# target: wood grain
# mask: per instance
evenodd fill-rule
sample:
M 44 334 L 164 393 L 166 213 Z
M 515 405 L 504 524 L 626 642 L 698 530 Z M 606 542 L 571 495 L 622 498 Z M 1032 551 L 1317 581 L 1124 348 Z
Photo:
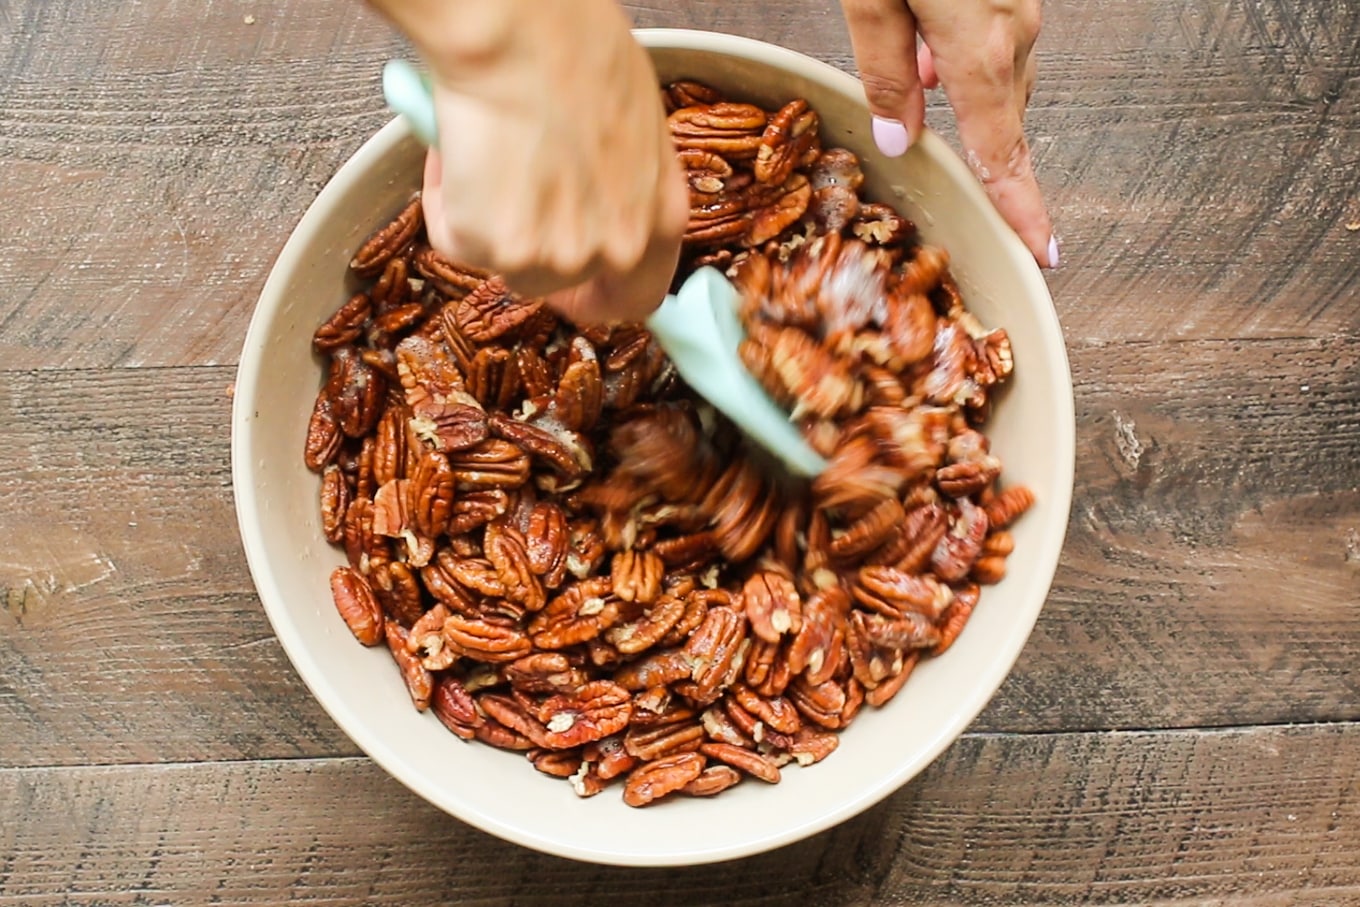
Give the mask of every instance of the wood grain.
M 10 177 L 0 189 L 6 208 L 25 212 L 0 239 L 0 368 L 232 363 L 263 279 L 294 223 L 337 166 L 386 119 L 377 82 L 381 62 L 404 47 L 362 4 L 291 0 L 255 10 L 255 24 L 244 24 L 243 6 L 156 1 L 125 7 L 23 0 L 8 15 L 18 26 L 0 42 L 0 149 Z M 1353 138 L 1360 121 L 1360 0 L 1311 5 L 1297 13 L 1284 3 L 1187 0 L 1170 16 L 1158 2 L 1049 3 L 1042 82 L 1029 119 L 1031 140 L 1070 265 L 1052 279 L 1069 337 L 1079 340 L 1321 336 L 1360 328 L 1347 288 L 1360 276 L 1360 239 L 1343 225 L 1360 216 L 1360 175 Z M 709 28 L 775 41 L 853 70 L 843 22 L 833 3 L 805 0 L 767 4 L 697 1 L 672 4 L 627 4 L 638 25 Z M 949 117 L 937 99 L 931 121 L 949 134 Z
M 1077 489 L 1067 544 L 1052 594 L 1019 665 L 976 726 L 994 732 L 1173 727 L 1360 719 L 1360 679 L 1353 670 L 1360 639 L 1353 608 L 1360 597 L 1360 484 L 1360 389 L 1355 384 L 1360 345 L 1351 341 L 1257 341 L 1074 346 L 1079 425 Z M 286 661 L 258 604 L 239 546 L 231 500 L 228 425 L 230 369 L 217 367 L 0 373 L 0 449 L 9 452 L 10 472 L 0 477 L 0 536 L 19 538 L 42 526 L 38 546 L 0 554 L 0 725 L 0 764 L 27 765 L 330 755 L 356 751 L 314 704 Z
M 1302 905 L 1360 900 L 1360 870 L 1353 857 L 1360 844 L 1360 726 L 1343 725 L 1223 732 L 965 737 L 916 780 L 878 807 L 828 832 L 769 854 L 715 866 L 660 870 L 599 867 L 549 857 L 491 838 L 428 806 L 364 759 L 58 769 L 0 770 L 0 800 L 16 807 L 0 831 L 0 904 L 13 905 L 285 903 L 590 905 L 611 904 L 691 905 L 1031 904 L 1192 902 L 1200 904 Z M 815 770 L 834 770 L 834 757 Z
M 1049 280 L 1069 344 L 1078 408 L 1078 475 L 1068 539 L 1051 597 L 1016 669 L 969 734 L 895 797 L 835 830 L 768 855 L 713 867 L 645 872 L 568 863 L 497 841 L 425 805 L 361 755 L 311 698 L 280 649 L 254 593 L 237 537 L 230 486 L 227 389 L 256 296 L 290 230 L 337 167 L 388 118 L 377 82 L 382 63 L 410 48 L 359 0 L 141 0 L 0 0 L 0 725 L 0 905 L 389 904 L 1130 904 L 1285 905 L 1360 904 L 1360 620 L 1360 228 L 1360 68 L 1360 0 L 1045 0 L 1040 75 L 1026 127 L 1066 262 Z M 839 6 L 828 0 L 680 0 L 623 4 L 638 26 L 712 29 L 779 43 L 852 72 L 856 69 Z M 953 143 L 952 116 L 942 92 L 930 93 L 928 122 Z

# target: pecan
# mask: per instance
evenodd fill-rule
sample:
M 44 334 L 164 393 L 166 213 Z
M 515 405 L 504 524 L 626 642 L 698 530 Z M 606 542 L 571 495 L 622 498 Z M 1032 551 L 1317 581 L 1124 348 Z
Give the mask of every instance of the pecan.
M 544 586 L 552 590 L 561 585 L 566 574 L 569 545 L 569 529 L 566 515 L 558 505 L 548 502 L 538 502 L 532 509 L 524 535 L 524 545 L 530 569 L 541 578 Z
M 368 277 L 381 273 L 389 261 L 402 252 L 412 241 L 423 226 L 421 200 L 419 195 L 410 201 L 395 218 L 368 238 L 355 253 L 350 262 L 350 268 L 357 276 Z
M 535 748 L 526 754 L 533 765 L 539 771 L 554 777 L 569 778 L 577 774 L 581 770 L 583 759 L 579 751 L 556 751 L 539 748 Z
M 618 603 L 609 597 L 611 585 L 607 578 L 595 578 L 569 585 L 532 618 L 527 629 L 535 645 L 544 650 L 559 650 L 594 639 L 619 620 Z
M 931 354 L 935 344 L 937 321 L 933 306 L 923 293 L 902 293 L 903 284 L 899 283 L 890 299 L 883 325 L 884 333 L 895 356 L 894 363 L 899 369 L 917 363 Z
M 583 757 L 594 765 L 594 769 L 601 781 L 607 781 L 626 773 L 636 766 L 637 760 L 624 749 L 623 739 L 617 734 L 586 744 L 582 750 Z
M 468 367 L 467 382 L 469 392 L 484 409 L 506 409 L 516 400 L 520 379 L 517 360 L 511 350 L 501 347 L 486 347 L 477 352 Z
M 746 617 L 734 608 L 724 607 L 712 607 L 707 610 L 704 620 L 684 645 L 683 652 L 691 667 L 691 677 L 697 687 L 693 699 L 700 702 L 710 701 L 734 682 L 744 664 L 744 660 L 749 643 L 746 637 Z
M 523 299 L 510 292 L 501 277 L 493 276 L 484 281 L 467 296 L 457 303 L 453 315 L 453 320 L 460 334 L 475 345 L 489 343 L 524 326 L 542 307 L 541 301 Z
M 778 643 L 783 635 L 787 633 L 796 635 L 801 628 L 802 601 L 797 589 L 787 576 L 771 570 L 762 570 L 752 575 L 743 586 L 742 598 L 754 635 L 768 642 Z
M 626 727 L 632 714 L 631 696 L 628 691 L 608 680 L 589 682 L 573 693 L 550 695 L 539 707 L 537 716 L 544 726 L 543 745 L 553 749 L 569 749 L 618 733 Z
M 456 478 L 446 456 L 438 451 L 429 451 L 420 460 L 407 485 L 407 509 L 415 530 L 428 538 L 436 538 L 444 532 L 451 516 L 455 490 Z
M 979 558 L 970 569 L 969 576 L 973 581 L 986 585 L 993 585 L 999 583 L 1004 579 L 1006 572 L 1006 560 L 1005 556 L 988 555 Z
M 717 194 L 725 188 L 725 180 L 733 175 L 733 168 L 721 155 L 698 148 L 687 148 L 679 151 L 677 156 L 686 172 L 686 176 L 692 189 L 699 193 Z
M 388 558 L 386 543 L 382 538 L 375 536 L 373 529 L 373 501 L 367 498 L 354 498 L 346 512 L 344 526 L 344 545 L 350 565 L 366 576 L 375 563 L 385 562 Z
M 375 646 L 383 639 L 383 618 L 382 611 L 367 580 L 352 567 L 340 566 L 331 573 L 330 582 L 333 599 L 340 615 L 357 640 L 365 646 Z
M 497 571 L 488 560 L 474 557 L 459 557 L 451 549 L 445 548 L 436 553 L 436 562 L 447 578 L 462 587 L 489 597 L 503 597 L 506 593 L 506 587 Z
M 980 590 L 976 584 L 970 583 L 960 588 L 956 593 L 953 602 L 942 617 L 938 641 L 929 653 L 935 657 L 944 653 L 955 641 L 966 623 L 977 603 Z
M 451 537 L 458 537 L 498 518 L 505 513 L 509 505 L 509 497 L 503 489 L 495 488 L 488 488 L 463 492 L 457 496 L 453 505 L 449 524 L 446 531 Z
M 851 624 L 861 638 L 876 647 L 902 652 L 914 649 L 934 647 L 940 640 L 940 633 L 929 619 L 917 613 L 909 612 L 898 618 L 890 618 L 883 615 L 856 611 L 851 616 Z M 881 683 L 884 676 L 880 676 L 875 679 Z
M 530 739 L 490 717 L 486 717 L 474 730 L 474 735 L 477 740 L 499 748 L 517 751 L 524 751 L 532 749 L 535 745 Z
M 702 725 L 690 717 L 649 727 L 632 727 L 624 736 L 625 751 L 635 758 L 645 762 L 682 752 L 691 752 L 699 749 L 705 735 Z
M 901 664 L 892 675 L 880 682 L 878 686 L 866 693 L 865 700 L 874 707 L 882 707 L 899 691 L 911 674 L 919 660 L 921 654 L 919 650 L 907 653 L 902 660 Z
M 784 734 L 792 734 L 800 728 L 802 723 L 795 708 L 785 699 L 781 697 L 764 698 L 743 685 L 738 684 L 733 686 L 730 694 L 742 708 L 759 719 L 767 727 Z
M 705 84 L 690 80 L 679 80 L 664 87 L 663 92 L 668 105 L 675 109 L 686 107 L 713 105 L 724 100 L 722 94 L 717 90 Z
M 481 285 L 490 275 L 484 272 L 453 261 L 427 246 L 417 251 L 413 258 L 413 265 L 416 271 L 445 296 L 460 299 Z
M 686 795 L 703 797 L 712 796 L 737 784 L 741 780 L 742 774 L 728 765 L 718 764 L 706 767 L 695 780 L 682 787 L 680 791 Z
M 524 538 L 515 528 L 494 522 L 487 527 L 484 540 L 485 553 L 495 570 L 505 598 L 523 605 L 530 612 L 542 609 L 546 602 L 544 591 L 530 564 Z
M 667 123 L 678 151 L 692 150 L 710 151 L 721 155 L 730 160 L 748 159 L 756 155 L 767 120 L 766 112 L 755 105 L 727 102 L 682 108 L 669 115 Z
M 870 555 L 867 562 L 871 565 L 891 565 L 907 573 L 918 573 L 928 565 L 934 549 L 948 529 L 948 520 L 944 510 L 939 504 L 931 502 L 919 505 L 909 510 L 894 536 L 886 544 Z
M 839 739 L 835 734 L 816 731 L 806 727 L 794 736 L 787 750 L 800 765 L 804 766 L 818 762 L 826 758 L 838 747 Z
M 407 507 L 408 499 L 407 489 L 409 482 L 404 479 L 393 479 L 380 487 L 373 498 L 373 516 L 372 529 L 375 534 L 392 538 L 399 538 L 410 529 Z
M 725 743 L 714 742 L 705 744 L 700 747 L 700 752 L 705 756 L 736 768 L 745 773 L 771 784 L 777 783 L 780 779 L 779 767 L 771 760 L 750 749 Z
M 993 529 L 1002 529 L 1009 526 L 1034 504 L 1035 496 L 1027 486 L 1016 485 L 1002 490 L 990 501 L 984 507 L 989 526 Z
M 862 241 L 881 246 L 892 246 L 904 244 L 914 236 L 916 229 L 913 223 L 900 215 L 888 205 L 868 203 L 864 203 L 850 225 L 851 234 Z
M 389 403 L 377 423 L 373 465 L 373 479 L 379 486 L 396 479 L 405 477 L 407 456 L 407 421 L 410 415 L 409 409 L 403 406 Z
M 371 300 L 373 312 L 379 315 L 413 301 L 412 296 L 414 291 L 409 276 L 409 259 L 404 255 L 390 259 L 384 267 L 383 271 L 368 293 Z
M 936 575 L 945 582 L 955 582 L 964 578 L 980 555 L 989 527 L 987 511 L 971 503 L 966 497 L 957 501 L 952 507 L 949 530 L 942 536 L 931 556 L 931 566 Z
M 312 344 L 316 351 L 324 353 L 340 347 L 352 344 L 362 336 L 364 326 L 372 312 L 372 302 L 368 294 L 360 292 L 354 295 L 314 332 Z
M 442 633 L 444 624 L 450 615 L 447 607 L 440 603 L 428 610 L 412 625 L 408 642 L 408 650 L 420 657 L 422 665 L 431 671 L 441 671 L 453 666 L 458 654 L 446 646 Z
M 731 562 L 741 562 L 753 556 L 769 538 L 782 509 L 778 497 L 767 484 L 758 467 L 751 461 L 739 460 L 713 485 L 701 506 L 713 515 L 713 534 L 722 553 Z
M 783 645 L 770 643 L 756 638 L 749 649 L 743 672 L 745 684 L 762 696 L 776 697 L 784 693 L 793 676 Z
M 496 664 L 515 661 L 530 653 L 532 647 L 529 638 L 512 624 L 453 614 L 444 623 L 443 634 L 446 645 L 456 654 L 479 661 Z
M 758 182 L 769 184 L 781 184 L 790 176 L 795 166 L 802 160 L 817 138 L 818 116 L 803 99 L 797 99 L 788 103 L 768 121 L 758 148 L 753 171 Z
M 686 603 L 681 599 L 666 595 L 661 597 L 636 620 L 617 625 L 606 632 L 605 638 L 623 655 L 633 655 L 647 650 L 667 636 L 686 611 Z M 615 585 L 615 594 L 619 594 Z
M 467 390 L 463 370 L 450 354 L 447 346 L 418 334 L 403 339 L 395 348 L 399 378 L 407 405 L 414 407 L 427 401 L 443 404 L 464 399 Z
M 842 534 L 833 537 L 830 546 L 830 554 L 838 561 L 861 560 L 892 537 L 906 515 L 901 503 L 895 498 L 887 498 L 874 507 L 869 513 L 851 525 Z
M 522 700 L 515 696 L 498 693 L 486 693 L 477 698 L 478 704 L 487 717 L 531 742 L 532 746 L 547 748 L 546 739 L 549 732 L 546 727 L 536 716 L 533 709 Z
M 790 418 L 797 419 L 808 413 L 825 417 L 845 416 L 858 411 L 864 402 L 864 386 L 850 370 L 849 363 L 827 352 L 810 336 L 798 328 L 757 326 L 740 345 L 739 352 L 748 369 L 776 400 L 793 407 Z
M 805 677 L 799 677 L 790 687 L 787 693 L 788 699 L 803 717 L 822 727 L 834 730 L 842 727 L 841 714 L 846 705 L 847 699 L 845 688 L 830 679 L 816 684 L 809 682 Z
M 418 711 L 425 711 L 429 706 L 434 690 L 433 676 L 421 663 L 420 659 L 407 649 L 408 631 L 395 621 L 388 619 L 383 627 L 388 648 L 398 665 L 412 701 Z
M 621 600 L 647 605 L 654 601 L 660 593 L 665 566 L 660 557 L 650 551 L 627 550 L 614 555 L 611 564 L 611 580 L 614 594 Z
M 436 681 L 430 703 L 430 709 L 443 725 L 450 731 L 459 737 L 466 740 L 474 738 L 476 729 L 484 723 L 484 719 L 477 710 L 472 697 L 458 679 L 448 674 L 444 674 Z
M 381 373 L 365 362 L 353 346 L 345 346 L 334 350 L 331 355 L 331 369 L 327 384 L 332 403 L 332 414 L 341 431 L 348 437 L 359 438 L 371 431 L 375 426 L 385 404 L 386 382 Z
M 554 431 L 514 419 L 499 413 L 492 413 L 487 421 L 493 433 L 555 469 L 564 476 L 572 478 L 582 478 L 592 470 L 593 458 L 588 440 L 578 432 L 565 429 Z
M 579 336 L 573 339 L 567 364 L 557 385 L 554 412 L 565 428 L 575 431 L 585 431 L 594 428 L 601 415 L 604 401 L 604 386 L 599 364 L 593 347 L 583 338 Z
M 761 204 L 753 210 L 745 243 L 750 246 L 757 246 L 774 239 L 801 219 L 808 209 L 812 195 L 810 185 L 806 177 L 799 173 L 793 173 L 780 186 L 772 198 L 761 200 Z
M 635 807 L 645 806 L 669 794 L 682 789 L 699 777 L 707 763 L 703 755 L 693 752 L 683 752 L 643 764 L 629 773 L 625 785 L 623 797 L 627 805 Z
M 344 518 L 352 497 L 350 487 L 341 469 L 336 464 L 330 464 L 323 469 L 320 496 L 320 507 L 323 532 L 328 541 L 333 543 L 343 541 L 344 533 Z
M 701 723 L 709 740 L 752 749 L 756 742 L 733 721 L 724 708 L 715 706 L 705 710 L 701 716 Z
M 870 609 L 891 618 L 901 618 L 910 613 L 919 614 L 932 621 L 936 620 L 953 599 L 953 591 L 932 576 L 917 576 L 889 566 L 865 566 L 860 569 L 853 590 L 855 598 Z
M 556 386 L 550 369 L 547 363 L 537 351 L 520 344 L 515 351 L 516 362 L 520 378 L 521 388 L 527 397 L 532 398 L 544 397 L 552 394 Z
M 421 587 L 410 565 L 399 561 L 387 561 L 373 564 L 369 574 L 371 587 L 380 605 L 389 618 L 399 623 L 403 628 L 413 625 L 423 613 Z
M 674 649 L 651 652 L 638 660 L 623 666 L 614 672 L 612 680 L 627 689 L 637 691 L 671 684 L 679 680 L 691 677 L 694 667 L 684 651 Z
M 503 675 L 513 688 L 530 693 L 574 692 L 586 682 L 586 674 L 575 666 L 567 656 L 558 652 L 534 652 L 504 666 Z
M 335 459 L 339 453 L 344 436 L 334 414 L 334 405 L 330 397 L 324 391 L 317 397 L 308 425 L 305 444 L 304 459 L 307 468 L 315 472 L 320 472 Z
M 528 481 L 530 469 L 529 457 L 515 444 L 496 438 L 490 438 L 468 449 L 451 452 L 449 458 L 459 489 L 515 489 Z
M 807 682 L 815 685 L 829 680 L 840 665 L 840 658 L 844 645 L 844 622 L 851 605 L 848 594 L 839 585 L 815 592 L 804 603 L 802 613 L 802 626 L 790 645 L 787 657 L 788 670 L 797 675 L 806 674 Z

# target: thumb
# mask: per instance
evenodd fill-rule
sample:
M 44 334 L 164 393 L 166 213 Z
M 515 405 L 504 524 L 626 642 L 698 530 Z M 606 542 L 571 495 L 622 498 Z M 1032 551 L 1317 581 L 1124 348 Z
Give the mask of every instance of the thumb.
M 841 0 L 860 76 L 873 120 L 872 128 L 874 140 L 880 151 L 891 157 L 901 156 L 915 142 L 924 128 L 925 100 L 916 58 L 916 21 L 904 0 L 886 3 L 881 0 Z

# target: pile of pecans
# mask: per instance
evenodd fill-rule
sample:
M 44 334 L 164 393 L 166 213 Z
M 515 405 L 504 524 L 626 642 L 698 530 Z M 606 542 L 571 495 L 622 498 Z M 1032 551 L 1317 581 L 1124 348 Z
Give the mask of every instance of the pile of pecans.
M 426 245 L 418 198 L 361 247 L 350 267 L 364 287 L 315 331 L 314 348 L 330 365 L 307 430 L 305 464 L 320 475 L 323 531 L 349 558 L 330 578 L 335 606 L 361 644 L 388 646 L 417 709 L 431 711 L 456 736 L 526 753 L 537 770 L 566 778 L 582 797 L 621 780 L 625 803 L 639 807 L 671 794 L 712 795 L 750 776 L 777 783 L 783 766 L 826 758 L 864 703 L 881 707 L 900 689 L 919 660 L 947 650 L 978 602 L 980 585 L 999 581 L 1014 543 L 1005 528 L 1034 501 L 1025 487 L 998 488 L 1001 465 L 978 428 L 1013 363 L 1005 331 L 984 329 L 962 304 L 944 252 L 921 244 L 914 226 L 887 207 L 860 200 L 860 163 L 846 149 L 821 150 L 816 112 L 798 100 L 775 112 L 725 100 L 707 86 L 683 81 L 664 88 L 673 136 L 692 186 L 692 215 L 679 276 L 705 264 L 723 268 L 743 293 L 744 361 L 831 465 L 811 483 L 785 475 L 682 383 L 648 332 L 637 324 L 573 327 L 536 300 L 514 296 L 499 278 L 452 263 Z

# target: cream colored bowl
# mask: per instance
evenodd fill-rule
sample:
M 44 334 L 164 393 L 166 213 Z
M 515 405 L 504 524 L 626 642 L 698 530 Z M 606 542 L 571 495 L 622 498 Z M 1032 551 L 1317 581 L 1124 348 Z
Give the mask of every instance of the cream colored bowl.
M 325 709 L 365 752 L 411 790 L 459 819 L 513 842 L 562 856 L 605 863 L 644 865 L 693 864 L 744 856 L 796 841 L 852 817 L 900 788 L 957 738 L 992 696 L 1016 660 L 1045 601 L 1064 540 L 1073 481 L 1074 423 L 1071 383 L 1062 335 L 1044 280 L 1028 253 L 995 213 L 967 168 L 942 141 L 928 133 L 904 159 L 886 160 L 873 151 L 860 84 L 848 74 L 794 52 L 742 38 L 690 31 L 652 30 L 637 33 L 652 52 L 661 79 L 696 78 L 769 108 L 801 95 L 819 112 L 826 146 L 846 145 L 863 157 L 869 197 L 892 202 L 917 222 L 926 239 L 949 250 L 967 302 L 985 324 L 1007 327 L 1015 349 L 1016 374 L 987 431 L 1005 465 L 1004 481 L 1029 484 L 1039 501 L 1014 529 L 1016 548 L 1004 583 L 986 589 L 969 625 L 948 654 L 924 663 L 885 709 L 864 708 L 829 759 L 808 768 L 789 767 L 778 786 L 747 782 L 712 799 L 681 799 L 640 810 L 626 807 L 614 787 L 589 800 L 577 799 L 568 783 L 536 773 L 523 756 L 457 740 L 430 714 L 416 713 L 386 648 L 364 649 L 355 642 L 331 602 L 327 575 L 345 556 L 325 542 L 319 522 L 317 478 L 303 467 L 303 438 L 323 369 L 309 348 L 312 332 L 347 296 L 347 261 L 364 238 L 399 209 L 419 183 L 423 150 L 399 120 L 383 128 L 338 171 L 294 230 L 268 279 L 248 331 L 236 382 L 232 444 L 234 490 L 245 552 L 268 617 L 295 668 Z

